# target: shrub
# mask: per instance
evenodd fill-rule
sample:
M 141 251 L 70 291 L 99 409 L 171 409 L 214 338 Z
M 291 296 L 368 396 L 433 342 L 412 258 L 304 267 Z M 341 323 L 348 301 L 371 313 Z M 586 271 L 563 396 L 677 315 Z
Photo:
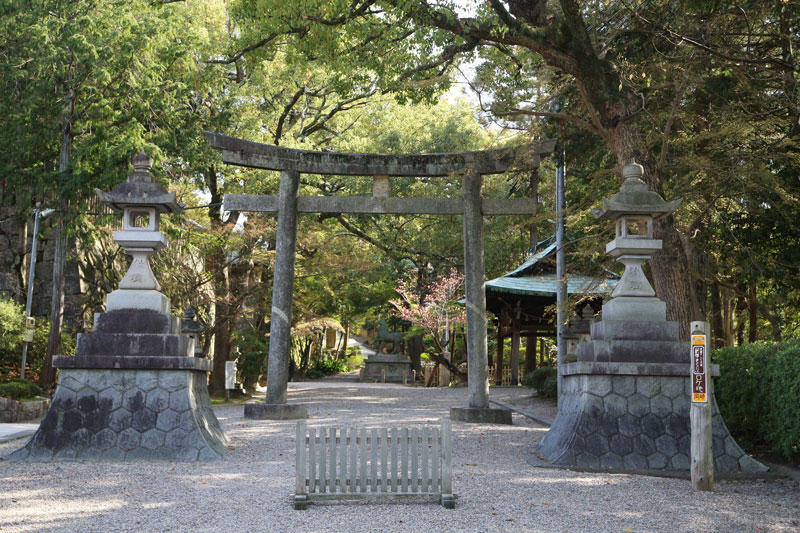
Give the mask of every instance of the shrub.
M 42 391 L 36 384 L 22 379 L 13 379 L 6 383 L 0 384 L 0 397 L 3 397 L 18 400 L 26 398 L 32 398 L 41 395 Z
M 537 389 L 539 395 L 546 398 L 555 399 L 557 396 L 557 375 L 553 374 L 546 377 L 543 383 L 541 388 Z
M 267 359 L 269 348 L 269 337 L 261 335 L 256 331 L 252 329 L 248 329 L 239 333 L 235 342 L 239 348 L 239 355 L 237 363 L 237 372 L 240 377 L 245 388 L 250 390 L 257 383 L 259 378 L 267 372 Z
M 524 376 L 523 383 L 527 386 L 533 388 L 538 391 L 541 396 L 545 381 L 548 377 L 557 375 L 556 369 L 551 367 L 540 367 Z
M 16 304 L 10 299 L 0 296 L 0 374 L 3 367 L 17 373 L 21 364 L 22 342 L 22 335 L 24 327 L 24 308 Z M 39 373 L 43 365 L 46 352 L 49 332 L 49 323 L 45 317 L 37 317 L 33 341 L 29 346 L 27 357 L 27 369 L 33 378 Z M 74 355 L 76 342 L 75 336 L 65 331 L 62 334 L 62 346 L 61 355 Z
M 365 358 L 361 353 L 359 346 L 352 346 L 347 348 L 346 354 L 346 359 L 344 360 L 346 367 L 346 371 L 352 371 L 357 369 L 363 366 Z
M 305 374 L 308 379 L 318 379 L 322 377 L 348 371 L 348 368 L 346 362 L 342 360 L 324 360 L 320 359 L 315 361 L 310 369 Z
M 751 449 L 755 446 L 765 446 L 791 460 L 800 457 L 800 370 L 800 338 L 781 343 L 763 342 L 719 349 L 712 353 L 713 362 L 720 365 L 720 377 L 715 380 L 715 395 L 721 412 L 729 429 L 746 449 Z

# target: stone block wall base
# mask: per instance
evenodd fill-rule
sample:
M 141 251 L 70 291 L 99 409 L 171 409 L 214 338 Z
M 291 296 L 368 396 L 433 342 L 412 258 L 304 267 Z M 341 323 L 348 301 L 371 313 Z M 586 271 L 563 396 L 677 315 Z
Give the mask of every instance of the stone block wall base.
M 474 423 L 501 424 L 512 425 L 512 411 L 507 409 L 493 408 L 482 408 L 466 407 L 462 408 L 454 407 L 450 409 L 450 420 L 463 422 Z
M 7 460 L 30 461 L 62 461 L 97 460 L 124 461 L 143 460 L 206 461 L 220 459 L 226 451 L 227 440 L 212 410 L 206 384 L 206 372 L 193 370 L 131 369 L 125 370 L 103 369 L 73 369 L 61 368 L 59 376 L 59 383 L 47 414 L 28 443 L 8 456 Z
M 308 418 L 307 412 L 305 406 L 301 404 L 268 404 L 262 402 L 258 403 L 247 403 L 244 407 L 244 417 L 251 419 L 284 420 L 301 419 Z
M 690 432 L 689 417 L 690 405 L 688 376 L 585 375 L 564 375 L 564 388 L 557 418 L 536 450 L 537 457 L 549 465 L 577 469 L 628 472 L 688 473 L 690 466 Z M 722 475 L 763 472 L 768 468 L 744 453 L 730 434 L 719 412 L 716 402 L 712 394 L 713 407 L 712 431 L 715 472 Z
M 45 398 L 38 400 L 24 402 L 6 398 L 0 397 L 0 423 L 15 423 L 38 419 L 45 415 L 50 404 L 49 400 Z

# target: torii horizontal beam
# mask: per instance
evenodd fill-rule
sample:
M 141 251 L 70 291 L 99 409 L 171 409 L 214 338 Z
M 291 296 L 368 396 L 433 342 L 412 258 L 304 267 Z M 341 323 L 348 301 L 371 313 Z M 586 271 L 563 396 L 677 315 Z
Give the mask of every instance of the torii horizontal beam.
M 468 171 L 483 175 L 501 173 L 515 169 L 535 168 L 539 165 L 541 155 L 552 153 L 556 143 L 555 139 L 521 146 L 488 150 L 451 153 L 425 154 L 379 154 L 324 152 L 294 149 L 248 141 L 212 132 L 205 132 L 206 136 L 212 148 L 220 150 L 225 163 L 241 166 L 272 170 L 292 170 L 302 173 L 332 175 L 434 177 L 462 174 Z
M 449 198 L 399 197 L 343 196 L 297 196 L 297 213 L 350 213 L 373 214 L 398 214 L 464 215 L 464 202 L 462 197 Z M 227 211 L 264 212 L 278 212 L 279 197 L 265 195 L 225 194 L 222 207 Z M 481 212 L 482 216 L 503 215 L 528 215 L 536 213 L 536 205 L 528 198 L 481 198 Z

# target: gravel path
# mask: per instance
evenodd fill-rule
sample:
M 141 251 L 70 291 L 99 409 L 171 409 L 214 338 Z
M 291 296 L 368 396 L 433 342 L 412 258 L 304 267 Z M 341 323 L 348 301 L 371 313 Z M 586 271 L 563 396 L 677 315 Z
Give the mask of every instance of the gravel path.
M 513 426 L 454 424 L 454 489 L 460 497 L 453 512 L 434 504 L 331 503 L 310 505 L 308 511 L 292 510 L 294 471 L 294 422 L 253 421 L 242 419 L 242 406 L 222 406 L 214 409 L 231 441 L 231 448 L 224 460 L 213 463 L 71 463 L 23 464 L 0 462 L 0 531 L 272 531 L 669 531 L 800 531 L 800 487 L 792 480 L 719 482 L 714 493 L 692 493 L 688 481 L 629 475 L 590 474 L 530 467 L 525 458 L 546 430 L 515 414 Z M 361 422 L 371 426 L 407 422 L 436 421 L 447 415 L 449 407 L 466 405 L 466 389 L 428 389 L 337 381 L 290 383 L 290 401 L 307 403 L 312 425 Z M 497 389 L 497 397 L 506 400 L 529 395 L 528 390 Z M 0 444 L 0 457 L 12 451 L 24 442 L 20 440 Z

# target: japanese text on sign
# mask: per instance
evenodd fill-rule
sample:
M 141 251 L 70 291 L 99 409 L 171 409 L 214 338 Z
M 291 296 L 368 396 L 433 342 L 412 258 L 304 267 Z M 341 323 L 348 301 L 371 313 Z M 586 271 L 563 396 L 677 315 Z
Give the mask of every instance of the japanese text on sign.
M 705 335 L 692 335 L 691 351 L 692 359 L 692 402 L 708 402 L 707 389 L 708 383 L 706 369 L 706 339 Z

